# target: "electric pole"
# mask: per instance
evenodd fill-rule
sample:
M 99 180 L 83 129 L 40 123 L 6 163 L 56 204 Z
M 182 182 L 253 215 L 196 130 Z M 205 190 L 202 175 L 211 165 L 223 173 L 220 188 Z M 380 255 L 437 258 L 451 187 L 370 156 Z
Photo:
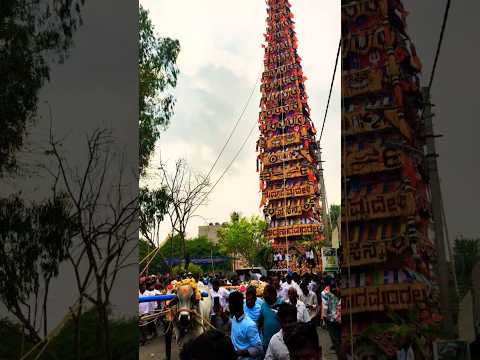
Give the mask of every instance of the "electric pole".
M 322 206 L 322 218 L 324 226 L 324 231 L 327 235 L 327 237 L 331 243 L 332 239 L 331 237 L 333 225 L 330 222 L 330 218 L 328 215 L 328 211 L 329 211 L 327 202 L 325 185 L 323 171 L 323 163 L 321 153 L 320 141 L 317 141 L 317 150 L 316 154 L 318 166 L 316 170 L 316 174 L 318 175 L 318 186 L 320 191 L 320 195 Z
M 450 305 L 449 282 L 450 277 L 446 253 L 446 245 L 444 235 L 444 221 L 442 203 L 443 205 L 437 161 L 438 154 L 436 153 L 435 140 L 436 136 L 433 129 L 433 115 L 431 109 L 432 105 L 431 103 L 429 89 L 425 86 L 422 91 L 424 106 L 423 117 L 425 129 L 426 145 L 426 162 L 431 198 L 431 206 L 435 237 L 434 239 L 437 253 L 437 270 L 438 282 L 440 290 L 440 307 L 443 318 L 443 330 L 447 336 L 452 337 L 454 333 L 453 329 L 453 325 L 452 309 Z

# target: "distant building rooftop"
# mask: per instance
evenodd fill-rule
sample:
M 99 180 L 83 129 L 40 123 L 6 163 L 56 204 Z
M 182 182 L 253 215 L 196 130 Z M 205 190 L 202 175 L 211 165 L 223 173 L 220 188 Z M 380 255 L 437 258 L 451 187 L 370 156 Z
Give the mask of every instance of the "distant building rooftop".
M 198 227 L 198 237 L 206 237 L 214 243 L 218 243 L 219 238 L 218 237 L 218 231 L 222 226 L 223 225 L 218 222 L 214 223 L 209 223 L 209 225 L 205 225 L 201 226 Z

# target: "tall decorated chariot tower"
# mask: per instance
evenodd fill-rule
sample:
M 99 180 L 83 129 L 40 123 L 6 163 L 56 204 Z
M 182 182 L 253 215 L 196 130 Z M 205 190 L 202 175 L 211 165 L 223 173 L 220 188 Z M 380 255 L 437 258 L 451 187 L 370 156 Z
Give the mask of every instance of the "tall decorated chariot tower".
M 267 0 L 267 31 L 264 35 L 266 40 L 264 62 L 265 69 L 262 76 L 259 126 L 261 134 L 257 144 L 257 169 L 260 175 L 261 204 L 268 224 L 267 236 L 274 249 L 274 267 L 280 270 L 290 269 L 300 273 L 321 268 L 319 250 L 325 239 L 325 210 L 324 205 L 323 172 L 319 144 L 316 139 L 316 130 L 310 118 L 310 111 L 304 83 L 306 79 L 302 71 L 301 60 L 297 52 L 297 41 L 291 6 L 288 0 Z
M 384 359 L 396 358 L 397 350 L 410 343 L 417 359 L 432 359 L 430 335 L 434 332 L 438 319 L 438 289 L 435 269 L 436 254 L 432 233 L 431 200 L 427 167 L 427 159 L 424 148 L 426 139 L 425 120 L 422 116 L 424 104 L 420 84 L 421 64 L 413 44 L 406 31 L 406 12 L 400 0 L 342 0 L 342 150 L 343 154 L 342 203 L 343 290 L 341 290 L 344 345 L 346 352 L 353 347 L 356 356 L 364 359 L 373 354 L 381 354 Z

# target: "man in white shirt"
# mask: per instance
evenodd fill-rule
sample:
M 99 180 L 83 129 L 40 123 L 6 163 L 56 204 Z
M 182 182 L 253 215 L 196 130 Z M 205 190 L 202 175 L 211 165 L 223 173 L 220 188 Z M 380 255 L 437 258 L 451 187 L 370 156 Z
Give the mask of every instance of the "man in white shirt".
M 404 336 L 401 340 L 401 345 L 400 349 L 397 350 L 397 360 L 415 360 L 415 356 L 411 345 L 411 341 L 409 337 L 408 336 Z
M 278 274 L 272 274 L 270 278 L 270 285 L 272 285 L 276 291 L 277 295 L 277 298 L 282 298 L 283 300 L 283 296 L 284 288 L 283 288 L 281 283 L 280 282 L 280 278 Z
M 140 341 L 142 345 L 148 340 L 157 335 L 156 328 L 156 324 L 150 321 L 145 323 L 141 320 L 141 327 L 140 325 L 141 335 Z M 139 313 L 140 317 L 147 314 L 152 313 L 153 305 L 152 307 L 152 302 L 139 302 Z M 146 288 L 145 284 L 141 283 L 139 287 L 139 298 L 149 296 L 151 295 Z
M 218 279 L 213 279 L 212 282 L 212 287 L 210 290 L 210 294 L 213 302 L 215 297 L 218 297 L 222 311 L 226 311 L 227 309 L 229 292 L 224 288 L 220 288 L 220 283 Z M 214 315 L 213 309 L 212 308 L 212 314 L 210 315 Z
M 290 274 L 287 274 L 286 279 L 286 280 L 282 285 L 282 296 L 285 302 L 286 301 L 288 300 L 288 293 L 289 289 L 293 287 L 296 291 L 298 295 L 299 294 L 301 290 L 298 284 L 295 282 Z
M 144 293 L 144 296 L 152 296 L 161 295 L 160 291 L 156 290 L 155 287 L 155 282 L 149 279 L 146 285 L 147 288 Z M 152 313 L 158 308 L 158 302 L 154 301 L 150 302 L 148 302 L 149 306 L 149 312 Z
M 288 333 L 288 332 L 292 326 L 297 323 L 297 310 L 293 305 L 284 303 L 279 306 L 278 312 L 278 316 L 281 326 L 281 330 L 275 334 L 274 334 L 269 343 L 266 354 L 265 360 L 290 360 L 289 351 L 285 344 L 284 339 L 284 334 Z
M 139 302 L 139 315 L 141 316 L 149 313 L 150 311 L 150 303 L 148 302 Z M 145 284 L 141 283 L 139 287 L 139 297 L 143 297 L 147 296 Z
M 309 315 L 306 307 L 304 303 L 300 300 L 298 300 L 298 295 L 297 291 L 294 287 L 290 287 L 288 291 L 288 299 L 286 302 L 295 306 L 296 306 L 297 312 L 297 321 L 300 322 L 309 322 Z
M 312 278 L 308 284 L 308 290 L 313 292 L 316 293 L 318 289 L 318 285 L 317 281 L 316 281 L 313 279 Z
M 318 314 L 319 310 L 318 303 L 318 299 L 316 294 L 308 289 L 308 285 L 307 281 L 304 280 L 300 285 L 301 291 L 299 295 L 299 299 L 304 303 L 307 309 L 309 317 L 309 321 L 312 321 Z

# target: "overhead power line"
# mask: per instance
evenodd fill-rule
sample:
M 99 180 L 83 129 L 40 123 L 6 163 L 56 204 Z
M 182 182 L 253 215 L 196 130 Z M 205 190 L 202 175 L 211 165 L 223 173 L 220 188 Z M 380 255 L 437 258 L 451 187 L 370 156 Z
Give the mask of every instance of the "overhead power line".
M 252 127 L 247 135 L 244 140 L 242 144 L 233 158 L 230 162 L 217 180 L 211 188 L 203 198 L 201 202 L 195 208 L 192 213 L 194 213 L 203 202 L 214 189 L 231 167 L 241 153 L 252 134 L 257 124 L 256 120 Z
M 258 82 L 261 77 L 262 73 L 258 76 L 256 81 L 248 98 L 246 103 L 243 108 L 240 114 L 226 141 L 212 166 L 209 171 L 206 177 L 209 178 L 220 158 L 231 139 L 240 121 L 243 117 L 247 108 L 256 89 L 258 84 Z
M 242 151 L 253 132 L 256 126 L 256 122 L 255 122 L 235 155 L 210 190 L 209 190 L 200 203 L 202 203 L 214 189 L 222 179 L 231 167 L 238 157 Z M 226 142 L 222 148 L 218 156 L 207 175 L 207 179 L 217 163 L 219 159 L 229 142 L 231 138 L 246 110 L 248 106 L 261 76 L 261 72 L 244 107 Z M 338 62 L 341 46 L 341 41 L 340 39 L 337 51 L 334 69 L 331 82 L 328 99 L 321 131 L 319 140 L 321 139 L 323 132 L 328 112 L 329 105 L 333 88 Z M 193 213 L 197 210 L 200 205 L 199 205 L 194 209 Z
M 434 78 L 439 58 L 441 47 L 443 40 L 447 22 L 451 3 L 451 0 L 447 0 L 447 2 L 444 14 L 441 30 L 439 39 L 436 51 L 434 62 L 429 82 L 428 89 L 430 90 L 433 83 Z
M 321 140 L 323 133 L 325 124 L 327 117 L 332 92 L 336 73 L 338 62 L 341 46 L 341 38 L 338 45 L 338 46 L 335 63 L 331 82 L 329 92 L 327 103 L 326 107 L 323 121 L 319 138 L 319 142 Z

